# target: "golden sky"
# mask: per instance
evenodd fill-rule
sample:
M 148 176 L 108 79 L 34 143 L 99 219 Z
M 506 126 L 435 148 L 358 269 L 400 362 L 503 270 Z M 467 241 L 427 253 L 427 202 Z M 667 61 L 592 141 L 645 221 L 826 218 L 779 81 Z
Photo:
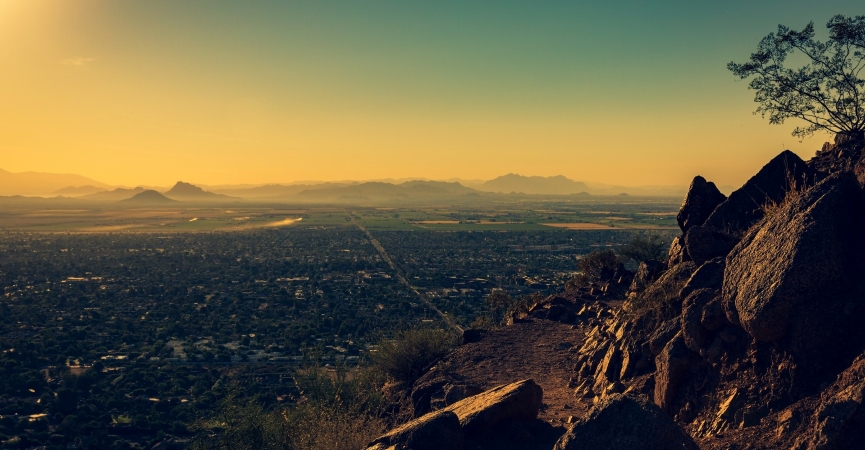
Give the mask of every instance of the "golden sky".
M 116 185 L 169 185 L 178 180 L 214 184 L 420 177 L 488 179 L 510 172 L 625 185 L 682 185 L 698 173 L 721 185 L 740 185 L 770 158 L 786 147 L 809 159 L 828 137 L 818 136 L 801 143 L 789 135 L 796 123 L 773 126 L 754 114 L 753 93 L 724 68 L 730 60 L 745 61 L 762 37 L 783 23 L 799 29 L 812 19 L 820 28 L 833 14 L 865 14 L 860 2 L 768 2 L 756 7 L 747 2 L 626 1 L 604 6 L 590 2 L 444 1 L 331 1 L 325 2 L 194 0 L 0 0 L 0 168 L 7 170 L 75 173 Z

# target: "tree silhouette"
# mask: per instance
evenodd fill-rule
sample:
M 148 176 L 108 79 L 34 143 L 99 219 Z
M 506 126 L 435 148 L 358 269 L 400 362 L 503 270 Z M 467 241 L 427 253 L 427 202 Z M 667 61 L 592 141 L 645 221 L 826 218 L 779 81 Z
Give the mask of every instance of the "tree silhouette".
M 827 24 L 830 34 L 828 42 L 821 42 L 815 39 L 813 21 L 800 32 L 779 24 L 777 33 L 771 33 L 760 41 L 757 51 L 743 64 L 731 62 L 726 67 L 742 80 L 754 76 L 748 87 L 756 91 L 755 100 L 759 105 L 755 112 L 768 117 L 771 124 L 782 124 L 787 118 L 796 118 L 807 122 L 807 126 L 796 128 L 792 134 L 801 140 L 819 130 L 824 130 L 837 134 L 861 134 L 865 127 L 865 80 L 860 75 L 865 67 L 865 16 L 847 17 L 837 14 Z M 788 57 L 798 54 L 804 56 L 806 64 L 797 68 L 787 68 Z

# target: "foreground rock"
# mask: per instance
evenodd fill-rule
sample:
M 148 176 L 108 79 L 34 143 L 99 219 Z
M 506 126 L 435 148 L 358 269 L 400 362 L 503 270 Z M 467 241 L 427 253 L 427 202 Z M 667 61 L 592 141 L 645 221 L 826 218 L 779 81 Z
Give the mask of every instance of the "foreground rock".
M 861 301 L 853 292 L 859 282 L 861 265 L 857 261 L 861 244 L 860 187 L 851 173 L 844 173 L 831 176 L 782 207 L 761 225 L 750 232 L 728 257 L 724 276 L 723 303 L 728 320 L 739 325 L 760 342 L 788 342 L 790 352 L 808 362 L 808 371 L 816 371 L 840 356 L 838 352 L 846 347 L 838 342 L 852 343 L 841 338 L 851 330 L 850 315 Z
M 465 399 L 448 406 L 443 410 L 455 413 L 464 432 L 469 435 L 488 430 L 505 421 L 528 421 L 536 419 L 543 399 L 543 390 L 533 380 L 529 379 L 497 387 Z
M 672 450 L 677 449 L 698 450 L 697 446 L 685 432 L 668 416 L 656 406 L 641 399 L 623 395 L 611 395 L 594 407 L 586 417 L 579 420 L 572 427 L 555 445 L 554 450 L 576 450 L 617 449 L 644 450 Z
M 384 450 L 390 448 L 405 450 L 462 450 L 464 443 L 463 433 L 457 415 L 449 411 L 437 411 L 414 420 L 403 425 L 378 438 L 369 445 L 369 450 Z

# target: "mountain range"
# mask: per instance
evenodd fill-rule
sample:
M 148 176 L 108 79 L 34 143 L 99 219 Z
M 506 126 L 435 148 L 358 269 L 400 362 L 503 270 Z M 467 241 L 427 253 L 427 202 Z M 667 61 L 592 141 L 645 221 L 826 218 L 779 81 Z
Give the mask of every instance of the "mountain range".
M 291 201 L 314 202 L 409 202 L 415 200 L 471 200 L 490 195 L 510 195 L 514 194 L 533 195 L 618 195 L 624 193 L 639 196 L 682 196 L 686 186 L 653 186 L 631 187 L 590 183 L 575 181 L 561 175 L 548 177 L 522 175 L 511 173 L 487 181 L 454 179 L 446 181 L 435 181 L 423 179 L 406 180 L 323 182 L 306 182 L 294 184 L 236 185 L 206 187 L 179 181 L 171 188 L 143 187 L 128 188 L 108 185 L 79 175 L 32 172 L 13 173 L 0 169 L 0 195 L 50 196 L 73 197 L 89 201 L 114 202 L 130 198 L 148 189 L 161 193 L 167 198 L 185 202 L 234 202 L 239 201 L 274 202 Z
M 58 195 L 56 191 L 71 187 L 79 189 L 83 187 L 91 187 L 103 189 L 112 189 L 110 185 L 96 181 L 86 177 L 74 174 L 60 174 L 36 172 L 26 172 L 14 173 L 0 169 L 0 195 L 35 195 L 39 196 Z

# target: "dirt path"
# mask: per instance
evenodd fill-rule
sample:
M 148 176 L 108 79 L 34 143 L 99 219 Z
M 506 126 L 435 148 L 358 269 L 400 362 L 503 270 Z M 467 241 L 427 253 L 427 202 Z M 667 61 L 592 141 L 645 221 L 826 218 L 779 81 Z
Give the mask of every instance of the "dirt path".
M 543 389 L 543 404 L 538 417 L 554 426 L 564 426 L 569 416 L 581 417 L 588 409 L 590 403 L 577 399 L 568 385 L 578 356 L 577 351 L 584 339 L 585 331 L 583 325 L 574 325 L 541 319 L 528 318 L 516 324 L 488 332 L 480 342 L 465 344 L 459 348 L 444 361 L 451 376 L 464 382 L 486 389 L 524 379 L 534 379 Z

